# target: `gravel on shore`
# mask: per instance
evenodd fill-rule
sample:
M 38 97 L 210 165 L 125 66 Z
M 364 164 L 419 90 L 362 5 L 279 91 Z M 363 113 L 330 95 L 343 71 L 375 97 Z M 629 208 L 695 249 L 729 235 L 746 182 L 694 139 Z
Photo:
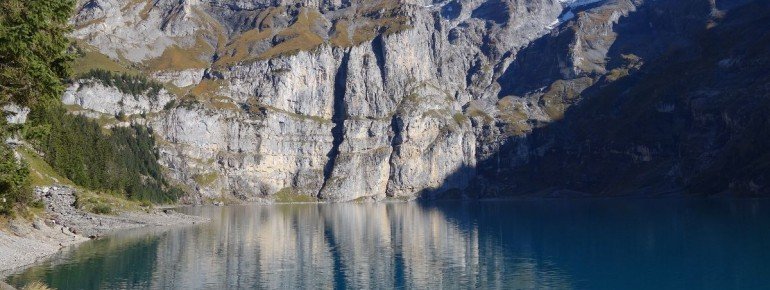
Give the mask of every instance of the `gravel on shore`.
M 19 220 L 13 220 L 8 223 L 8 228 L 0 230 L 0 278 L 49 257 L 64 248 L 90 240 L 102 237 L 114 231 L 150 226 L 163 226 L 186 225 L 209 222 L 204 218 L 182 214 L 169 209 L 155 210 L 148 212 L 125 212 L 114 216 L 93 214 L 79 210 L 74 206 L 76 190 L 72 188 L 55 186 L 53 187 L 39 188 L 35 191 L 45 204 L 46 216 L 37 218 L 33 221 Z

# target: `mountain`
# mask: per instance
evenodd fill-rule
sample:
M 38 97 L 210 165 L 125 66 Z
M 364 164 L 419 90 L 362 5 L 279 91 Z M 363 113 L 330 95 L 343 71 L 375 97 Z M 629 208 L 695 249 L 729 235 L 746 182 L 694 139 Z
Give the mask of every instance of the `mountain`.
M 190 188 L 189 203 L 210 199 L 315 198 L 331 201 L 395 198 L 406 199 L 455 195 L 502 196 L 543 192 L 578 192 L 601 195 L 687 193 L 767 194 L 766 162 L 761 149 L 768 140 L 765 117 L 767 73 L 766 1 L 732 1 L 696 0 L 666 1 L 456 0 L 452 1 L 406 0 L 209 0 L 81 0 L 73 20 L 78 75 L 62 99 L 71 112 L 107 121 L 105 126 L 147 125 L 154 131 L 166 175 Z M 130 90 L 109 79 L 121 73 L 143 76 L 160 89 Z M 719 174 L 725 168 L 736 169 L 728 174 Z
M 768 87 L 770 83 L 770 35 L 766 30 L 770 15 L 770 1 L 757 1 L 747 4 L 722 7 L 689 4 L 684 1 L 666 3 L 669 7 L 641 6 L 615 29 L 618 35 L 609 51 L 608 71 L 583 90 L 559 120 L 540 127 L 527 136 L 510 143 L 500 152 L 502 164 L 488 164 L 486 177 L 503 176 L 506 191 L 566 190 L 606 195 L 658 195 L 682 193 L 700 195 L 762 195 L 768 193 L 770 160 L 766 150 L 770 144 L 769 120 L 766 113 L 770 106 Z M 573 97 L 563 89 L 569 85 L 553 83 L 540 100 L 547 102 L 563 102 Z M 541 57 L 542 48 L 535 45 L 531 57 Z M 526 69 L 543 64 L 528 64 L 524 61 L 517 68 Z M 575 78 L 565 83 L 575 85 Z

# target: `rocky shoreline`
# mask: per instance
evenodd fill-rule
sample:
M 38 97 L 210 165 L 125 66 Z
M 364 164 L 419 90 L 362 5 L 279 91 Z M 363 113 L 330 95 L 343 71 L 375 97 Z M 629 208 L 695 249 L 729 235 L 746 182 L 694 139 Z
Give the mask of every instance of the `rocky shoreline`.
M 182 214 L 169 209 L 162 209 L 145 211 L 123 212 L 116 215 L 99 215 L 82 211 L 75 207 L 75 189 L 67 187 L 55 187 L 39 188 L 35 191 L 45 205 L 45 217 L 36 217 L 33 221 L 16 219 L 9 222 L 7 228 L 0 231 L 0 278 L 27 266 L 49 257 L 64 248 L 104 236 L 114 231 L 151 226 L 163 226 L 186 225 L 209 222 L 204 218 Z

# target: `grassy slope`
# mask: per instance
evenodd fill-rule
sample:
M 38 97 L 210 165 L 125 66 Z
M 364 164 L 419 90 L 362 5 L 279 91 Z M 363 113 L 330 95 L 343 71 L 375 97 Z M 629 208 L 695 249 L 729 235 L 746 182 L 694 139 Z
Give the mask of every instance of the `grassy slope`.
M 25 145 L 23 145 L 15 149 L 29 165 L 31 182 L 33 187 L 63 186 L 69 186 L 77 189 L 77 207 L 83 210 L 103 214 L 114 214 L 126 211 L 136 211 L 141 210 L 142 206 L 140 202 L 128 200 L 122 196 L 118 194 L 99 192 L 92 191 L 75 185 L 72 181 L 60 175 L 33 150 Z
M 26 146 L 19 146 L 16 150 L 29 165 L 30 173 L 30 178 L 33 186 L 42 186 L 63 185 L 74 186 L 73 182 L 59 174 L 41 157 L 30 148 Z

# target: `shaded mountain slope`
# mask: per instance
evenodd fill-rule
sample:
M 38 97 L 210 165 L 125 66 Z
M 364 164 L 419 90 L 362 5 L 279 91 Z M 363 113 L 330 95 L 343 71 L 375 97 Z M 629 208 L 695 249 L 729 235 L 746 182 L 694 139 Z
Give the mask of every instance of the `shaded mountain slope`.
M 536 129 L 528 136 L 509 143 L 494 160 L 503 160 L 503 172 L 488 169 L 482 175 L 489 179 L 500 179 L 507 193 L 535 192 L 557 190 L 609 195 L 632 194 L 665 194 L 669 193 L 758 195 L 769 193 L 770 171 L 770 118 L 767 113 L 770 108 L 770 36 L 767 26 L 770 21 L 770 1 L 755 1 L 724 13 L 717 10 L 693 24 L 700 29 L 670 46 L 658 57 L 646 60 L 644 66 L 611 83 L 609 73 L 582 93 L 577 104 L 568 109 L 561 120 Z M 519 154 L 522 146 L 526 148 L 527 159 L 522 162 L 512 156 Z M 629 52 L 628 46 L 613 50 Z

